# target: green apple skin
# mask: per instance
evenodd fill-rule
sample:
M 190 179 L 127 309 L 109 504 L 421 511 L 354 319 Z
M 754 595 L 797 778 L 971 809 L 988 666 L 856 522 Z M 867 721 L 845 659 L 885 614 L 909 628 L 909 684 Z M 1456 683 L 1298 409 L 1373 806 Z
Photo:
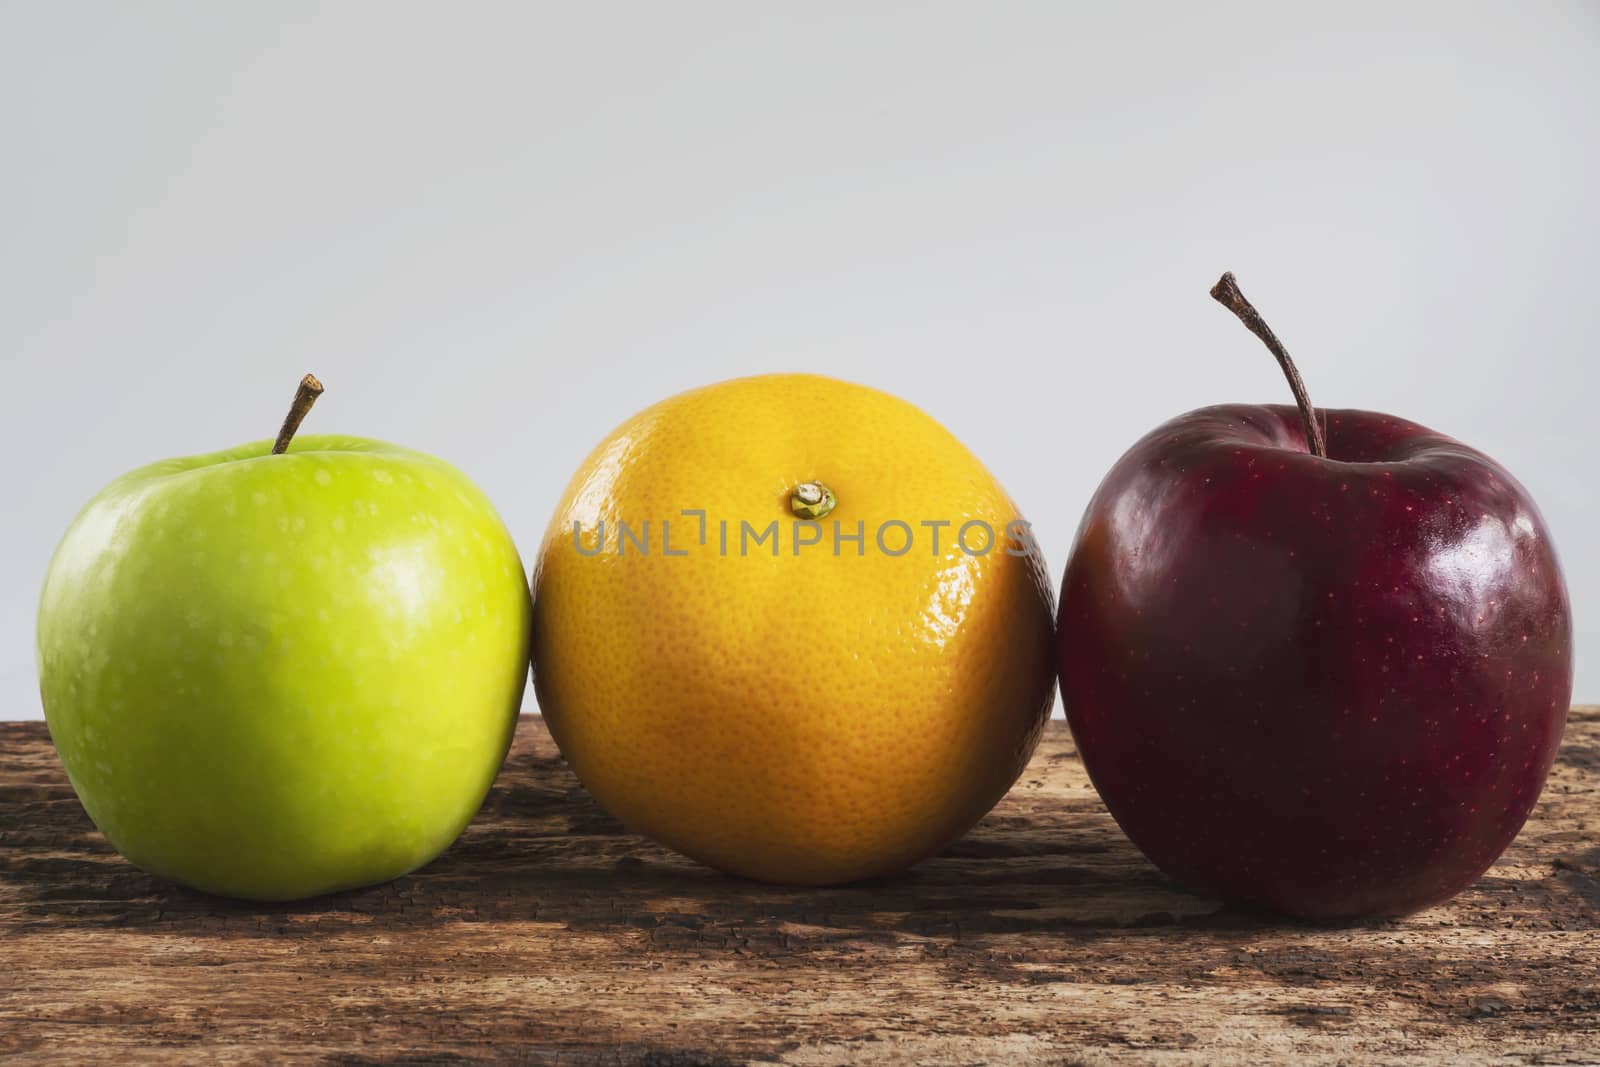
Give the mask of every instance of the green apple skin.
M 120 853 L 151 873 L 215 894 L 258 900 L 291 900 L 382 882 L 427 864 L 453 842 L 477 812 L 507 752 L 528 674 L 531 597 L 521 561 L 506 528 L 485 496 L 456 469 L 429 456 L 367 439 L 315 435 L 296 438 L 287 453 L 272 456 L 265 441 L 214 454 L 158 462 L 113 481 L 77 516 L 50 563 L 39 610 L 37 651 L 45 718 L 68 775 L 89 816 Z

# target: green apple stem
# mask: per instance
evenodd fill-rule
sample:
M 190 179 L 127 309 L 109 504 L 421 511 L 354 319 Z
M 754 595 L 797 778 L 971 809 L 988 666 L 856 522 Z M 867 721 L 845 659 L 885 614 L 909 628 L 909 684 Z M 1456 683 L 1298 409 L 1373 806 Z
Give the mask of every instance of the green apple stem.
M 1210 295 L 1239 318 L 1244 325 L 1262 341 L 1277 360 L 1287 380 L 1297 405 L 1310 451 L 1319 458 L 1327 458 L 1326 440 L 1305 386 L 1293 361 L 1286 349 L 1250 302 L 1242 294 L 1232 273 L 1226 271 L 1210 291 Z
M 278 434 L 271 451 L 274 455 L 284 453 L 305 417 L 324 390 L 320 381 L 312 374 L 306 374 L 300 382 L 289 411 Z

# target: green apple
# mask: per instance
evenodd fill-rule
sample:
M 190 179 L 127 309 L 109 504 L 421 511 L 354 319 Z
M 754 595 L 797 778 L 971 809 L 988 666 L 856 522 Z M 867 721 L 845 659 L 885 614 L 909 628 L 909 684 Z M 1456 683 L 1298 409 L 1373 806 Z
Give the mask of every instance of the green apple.
M 310 435 L 275 455 L 266 440 L 213 454 L 158 462 L 121 477 L 96 496 L 70 526 L 49 567 L 38 618 L 38 659 L 45 718 L 72 783 L 91 819 L 125 858 L 153 873 L 211 893 L 261 900 L 289 900 L 385 881 L 428 863 L 453 842 L 479 808 L 509 746 L 527 676 L 531 605 L 527 581 L 513 541 L 487 498 L 457 470 L 436 458 L 376 441 Z

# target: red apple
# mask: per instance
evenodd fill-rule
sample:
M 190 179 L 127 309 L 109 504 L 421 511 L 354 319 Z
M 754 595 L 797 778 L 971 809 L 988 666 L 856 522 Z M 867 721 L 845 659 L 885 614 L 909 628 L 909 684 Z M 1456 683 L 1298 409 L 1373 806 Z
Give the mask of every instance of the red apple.
M 1228 405 L 1200 409 L 1163 424 L 1134 445 L 1107 475 L 1086 510 L 1065 575 L 1059 609 L 1060 683 L 1068 720 L 1091 778 L 1122 829 L 1160 869 L 1192 890 L 1319 920 L 1394 915 L 1442 902 L 1479 878 L 1518 833 L 1541 791 L 1561 738 L 1570 699 L 1572 662 L 1568 597 L 1546 526 L 1525 489 L 1495 461 L 1453 439 L 1402 419 L 1366 411 L 1314 411 L 1283 348 L 1226 274 L 1213 293 L 1268 343 L 1290 379 L 1299 407 Z

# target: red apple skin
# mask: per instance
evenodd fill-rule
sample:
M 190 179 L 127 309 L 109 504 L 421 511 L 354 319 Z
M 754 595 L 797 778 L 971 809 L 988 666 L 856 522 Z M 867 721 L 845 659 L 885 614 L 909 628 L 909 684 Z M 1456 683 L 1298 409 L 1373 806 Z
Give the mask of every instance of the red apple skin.
M 1059 608 L 1060 681 L 1067 717 L 1091 779 L 1127 836 L 1168 876 L 1195 891 L 1319 921 L 1398 915 L 1443 902 L 1476 880 L 1517 835 L 1541 790 L 1562 736 L 1571 693 L 1571 624 L 1567 593 L 1545 523 L 1524 488 L 1492 459 L 1450 438 L 1392 416 L 1356 410 L 1325 411 L 1328 460 L 1310 455 L 1297 408 L 1224 404 L 1169 420 L 1132 447 L 1110 471 L 1087 508 L 1064 578 Z

